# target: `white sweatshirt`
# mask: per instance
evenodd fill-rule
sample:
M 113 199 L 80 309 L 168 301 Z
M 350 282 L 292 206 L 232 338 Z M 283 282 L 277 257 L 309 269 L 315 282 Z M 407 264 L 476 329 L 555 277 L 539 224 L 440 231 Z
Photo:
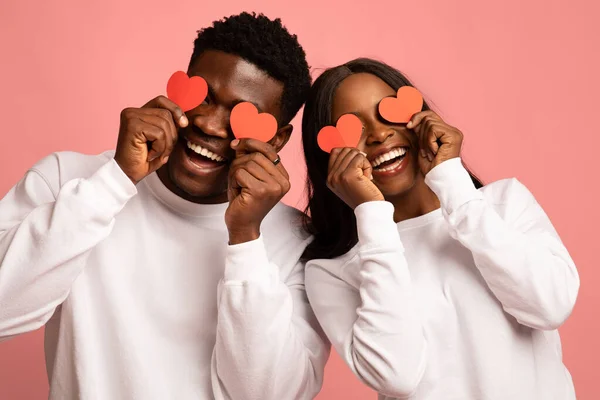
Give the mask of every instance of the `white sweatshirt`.
M 58 153 L 41 160 L 0 202 L 0 339 L 46 326 L 45 342 L 51 399 L 120 400 L 180 400 L 219 399 L 252 400 L 312 399 L 320 389 L 329 347 L 308 304 L 304 287 L 304 267 L 298 260 L 310 239 L 297 228 L 298 211 L 280 204 L 263 221 L 260 239 L 230 247 L 223 216 L 228 204 L 200 205 L 185 201 L 168 190 L 154 173 L 135 187 L 112 158 L 112 152 L 93 157 L 74 153 Z
M 379 399 L 451 400 L 575 400 L 571 376 L 563 364 L 558 328 L 571 313 L 579 288 L 579 278 L 572 260 L 542 209 L 527 189 L 515 179 L 499 181 L 477 190 L 457 157 L 435 167 L 426 177 L 426 183 L 439 197 L 441 208 L 425 215 L 398 223 L 393 222 L 393 205 L 385 201 L 364 203 L 355 209 L 359 242 L 349 253 L 336 259 L 310 261 L 306 270 L 307 293 L 321 325 L 337 351 L 356 375 L 365 383 L 380 393 Z

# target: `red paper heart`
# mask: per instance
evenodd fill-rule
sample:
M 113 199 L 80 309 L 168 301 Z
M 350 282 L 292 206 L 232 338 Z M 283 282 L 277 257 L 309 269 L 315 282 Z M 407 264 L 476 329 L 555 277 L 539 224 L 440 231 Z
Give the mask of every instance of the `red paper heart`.
M 254 104 L 247 102 L 242 102 L 235 106 L 232 110 L 230 118 L 231 129 L 237 139 L 249 138 L 267 142 L 272 139 L 277 131 L 277 122 L 274 116 L 268 113 L 259 113 Z
M 167 94 L 168 98 L 178 105 L 184 112 L 190 111 L 200 105 L 206 97 L 208 93 L 208 86 L 206 82 L 202 77 L 196 76 L 189 77 L 184 71 L 177 71 L 170 78 L 167 85 Z
M 416 88 L 409 86 L 403 86 L 398 89 L 396 97 L 389 97 L 382 99 L 379 105 L 379 112 L 383 118 L 392 123 L 408 123 L 413 115 L 421 111 L 423 106 L 423 98 L 420 92 Z
M 335 126 L 325 126 L 318 132 L 317 140 L 319 147 L 324 151 L 328 153 L 334 148 L 349 147 L 356 147 L 358 144 L 362 135 L 363 125 L 359 118 L 353 114 L 345 114 L 339 118 Z

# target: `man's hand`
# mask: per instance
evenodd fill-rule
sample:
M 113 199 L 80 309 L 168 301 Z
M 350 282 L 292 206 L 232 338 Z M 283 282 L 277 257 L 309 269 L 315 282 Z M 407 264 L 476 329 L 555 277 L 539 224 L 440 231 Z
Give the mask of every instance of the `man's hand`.
M 289 175 L 279 160 L 279 156 L 271 145 L 254 139 L 233 140 L 232 147 L 236 152 L 236 158 L 230 166 L 228 197 L 230 203 L 225 215 L 225 221 L 228 228 L 231 245 L 242 243 L 258 239 L 262 220 L 290 189 Z
M 174 103 L 162 95 L 149 102 L 141 108 L 127 108 L 122 111 L 120 125 L 118 141 L 114 158 L 117 163 L 128 177 L 136 184 L 150 174 L 158 169 L 167 162 L 169 156 L 178 138 L 178 128 L 188 126 L 188 120 L 182 110 Z

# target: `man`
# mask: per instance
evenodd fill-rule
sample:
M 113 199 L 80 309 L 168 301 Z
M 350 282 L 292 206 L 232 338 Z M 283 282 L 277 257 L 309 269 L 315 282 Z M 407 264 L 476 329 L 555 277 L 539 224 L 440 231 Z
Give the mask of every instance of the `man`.
M 206 399 L 275 400 L 312 399 L 319 390 L 329 348 L 304 295 L 304 266 L 298 261 L 310 238 L 302 236 L 296 222 L 299 213 L 278 202 L 290 187 L 287 173 L 277 154 L 292 133 L 291 119 L 299 111 L 311 82 L 304 51 L 279 21 L 245 13 L 219 21 L 199 32 L 187 74 L 202 76 L 209 84 L 209 95 L 201 105 L 185 114 L 164 96 L 155 98 L 142 107 L 123 110 L 116 151 L 93 156 L 71 153 L 52 154 L 34 166 L 0 203 L 0 337 L 5 338 L 46 326 L 45 345 L 51 399 Z M 240 101 L 248 101 L 277 118 L 279 129 L 268 145 L 254 140 L 232 141 L 229 123 L 230 110 Z

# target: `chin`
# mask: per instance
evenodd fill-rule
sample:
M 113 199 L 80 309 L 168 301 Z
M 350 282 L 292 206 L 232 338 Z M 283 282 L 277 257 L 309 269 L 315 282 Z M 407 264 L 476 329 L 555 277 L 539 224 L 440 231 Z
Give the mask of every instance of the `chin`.
M 376 179 L 374 182 L 385 198 L 388 199 L 402 197 L 410 193 L 417 183 L 419 179 L 419 170 L 414 168 L 415 167 L 411 165 L 400 174 L 390 179 L 386 179 L 378 182 Z
M 412 180 L 414 181 L 408 182 L 400 182 L 393 184 L 389 184 L 379 188 L 384 197 L 384 198 L 388 199 L 402 197 L 409 193 L 414 188 L 416 181 Z
M 170 189 L 180 196 L 188 200 L 201 203 L 203 199 L 215 199 L 223 196 L 223 201 L 227 201 L 227 192 L 228 170 L 224 170 L 214 176 L 207 176 L 199 177 L 190 174 L 178 165 L 177 160 L 169 161 L 166 166 L 167 168 L 169 181 L 173 187 Z

